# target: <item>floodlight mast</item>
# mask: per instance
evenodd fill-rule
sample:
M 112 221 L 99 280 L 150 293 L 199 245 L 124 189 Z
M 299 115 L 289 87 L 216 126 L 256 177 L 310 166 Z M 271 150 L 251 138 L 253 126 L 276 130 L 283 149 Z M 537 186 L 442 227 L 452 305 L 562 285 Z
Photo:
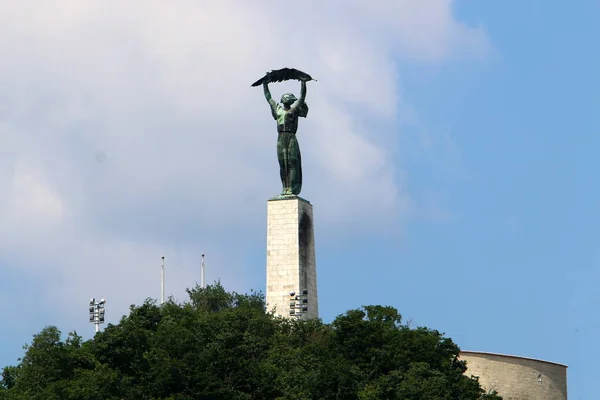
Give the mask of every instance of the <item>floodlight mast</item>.
M 95 332 L 99 332 L 99 325 L 105 323 L 105 304 L 106 302 L 104 298 L 103 298 L 98 301 L 94 298 L 91 298 L 89 305 L 89 322 L 94 323 L 95 327 Z
M 201 271 L 201 288 L 205 289 L 205 254 L 202 254 Z
M 161 276 L 161 304 L 164 304 L 165 290 L 165 256 L 162 256 Z

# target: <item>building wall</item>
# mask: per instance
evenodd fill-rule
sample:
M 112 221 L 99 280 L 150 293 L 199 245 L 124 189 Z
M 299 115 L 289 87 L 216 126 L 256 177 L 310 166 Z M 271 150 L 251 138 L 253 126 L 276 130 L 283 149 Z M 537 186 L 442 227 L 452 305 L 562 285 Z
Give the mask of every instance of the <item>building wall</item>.
M 487 391 L 495 390 L 506 400 L 567 400 L 567 366 L 561 364 L 521 357 L 481 352 L 462 351 L 459 358 L 467 362 L 466 376 L 478 376 L 481 384 Z

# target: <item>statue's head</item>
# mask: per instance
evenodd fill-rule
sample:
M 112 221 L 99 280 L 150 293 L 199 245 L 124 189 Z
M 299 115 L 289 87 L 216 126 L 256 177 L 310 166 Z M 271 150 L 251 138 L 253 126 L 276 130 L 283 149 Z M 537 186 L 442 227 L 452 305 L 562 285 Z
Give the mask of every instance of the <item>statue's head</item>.
M 294 103 L 298 99 L 291 93 L 286 93 L 282 95 L 281 99 L 281 103 L 285 105 L 289 106 Z

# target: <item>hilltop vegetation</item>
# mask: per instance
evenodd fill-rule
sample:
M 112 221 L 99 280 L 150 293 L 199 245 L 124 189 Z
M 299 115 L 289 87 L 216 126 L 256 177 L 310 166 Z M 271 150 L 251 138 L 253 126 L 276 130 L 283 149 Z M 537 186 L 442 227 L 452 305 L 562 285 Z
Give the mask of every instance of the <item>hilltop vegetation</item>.
M 500 400 L 499 396 L 484 393 L 476 379 L 467 377 L 465 364 L 457 359 L 459 347 L 437 331 L 425 328 L 412 329 L 402 323 L 400 314 L 393 307 L 369 306 L 348 311 L 327 325 L 319 321 L 280 320 L 265 312 L 265 304 L 263 294 L 240 294 L 228 292 L 218 283 L 204 288 L 188 289 L 189 301 L 179 304 L 171 301 L 159 306 L 149 299 L 141 306 L 131 306 L 130 313 L 116 325 L 110 324 L 92 339 L 84 342 L 76 333 L 70 333 L 64 341 L 57 327 L 47 327 L 34 337 L 18 365 L 4 368 L 0 385 L 0 400 L 109 400 L 128 399 L 183 400 L 210 399 L 366 399 L 439 400 Z

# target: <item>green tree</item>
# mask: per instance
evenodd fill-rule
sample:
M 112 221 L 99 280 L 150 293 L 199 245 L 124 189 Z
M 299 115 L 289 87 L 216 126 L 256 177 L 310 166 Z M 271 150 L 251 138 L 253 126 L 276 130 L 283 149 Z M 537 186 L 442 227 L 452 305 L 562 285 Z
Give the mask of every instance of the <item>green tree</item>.
M 499 400 L 500 396 L 484 393 L 477 380 L 467 377 L 465 364 L 457 359 L 460 348 L 437 331 L 424 328 L 411 329 L 402 323 L 401 316 L 393 307 L 367 306 L 341 314 L 330 325 L 318 320 L 305 321 L 275 318 L 265 310 L 264 296 L 260 293 L 242 294 L 227 291 L 218 283 L 203 288 L 198 287 L 188 290 L 189 300 L 180 304 L 172 300 L 160 306 L 150 299 L 139 306 L 131 306 L 129 314 L 85 342 L 74 332 L 63 342 L 58 328 L 47 327 L 34 337 L 19 365 L 4 368 L 0 388 L 0 400 L 26 399 L 97 400 L 138 399 L 171 400 L 206 399 L 312 399 Z

